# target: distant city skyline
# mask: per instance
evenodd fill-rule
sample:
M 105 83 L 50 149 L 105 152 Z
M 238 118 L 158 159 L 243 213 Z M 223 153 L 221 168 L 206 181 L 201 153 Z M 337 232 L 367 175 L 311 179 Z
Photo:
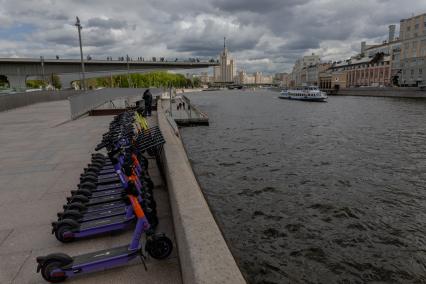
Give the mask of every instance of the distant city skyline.
M 193 0 L 152 2 L 131 0 L 125 1 L 55 1 L 51 0 L 31 1 L 12 1 L 0 0 L 0 57 L 44 57 L 78 58 L 79 54 L 77 33 L 74 26 L 75 16 L 79 16 L 83 26 L 83 41 L 85 54 L 98 58 L 115 57 L 129 55 L 135 58 L 141 56 L 147 58 L 154 57 L 182 58 L 197 57 L 217 59 L 217 54 L 222 50 L 222 37 L 227 36 L 227 45 L 237 63 L 237 70 L 243 69 L 250 73 L 258 71 L 271 74 L 291 70 L 295 60 L 305 55 L 315 53 L 325 60 L 345 59 L 359 52 L 359 42 L 363 41 L 379 43 L 387 38 L 387 34 L 382 32 L 391 24 L 398 24 L 400 19 L 426 12 L 426 2 L 409 0 L 402 5 L 400 1 L 392 0 L 357 1 L 345 2 L 334 0 L 327 1 L 301 0 L 232 1 L 218 0 L 197 1 Z

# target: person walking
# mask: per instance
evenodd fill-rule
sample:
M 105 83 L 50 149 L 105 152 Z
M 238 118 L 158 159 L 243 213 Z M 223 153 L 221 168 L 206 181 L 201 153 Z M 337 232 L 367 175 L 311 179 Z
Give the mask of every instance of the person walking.
M 144 92 L 143 97 L 145 105 L 145 115 L 147 116 L 151 116 L 152 104 L 152 95 L 149 88 Z

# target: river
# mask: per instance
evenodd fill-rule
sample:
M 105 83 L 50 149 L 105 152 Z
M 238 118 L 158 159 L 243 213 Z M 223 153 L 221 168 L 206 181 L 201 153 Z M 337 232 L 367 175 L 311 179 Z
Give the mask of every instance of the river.
M 375 282 L 426 283 L 426 100 L 362 97 L 329 97 L 328 103 L 320 103 L 280 100 L 276 92 L 262 91 L 223 91 L 194 93 L 189 96 L 192 102 L 209 115 L 211 126 L 186 128 L 180 130 L 193 168 L 213 213 L 238 264 L 249 283 L 362 283 Z

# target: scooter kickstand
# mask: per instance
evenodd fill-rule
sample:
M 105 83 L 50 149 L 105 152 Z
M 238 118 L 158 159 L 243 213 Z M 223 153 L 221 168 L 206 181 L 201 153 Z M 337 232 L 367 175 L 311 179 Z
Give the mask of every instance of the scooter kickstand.
M 140 249 L 140 258 L 144 267 L 145 271 L 147 271 L 147 268 L 145 260 L 146 258 L 144 254 L 143 253 L 142 249 Z

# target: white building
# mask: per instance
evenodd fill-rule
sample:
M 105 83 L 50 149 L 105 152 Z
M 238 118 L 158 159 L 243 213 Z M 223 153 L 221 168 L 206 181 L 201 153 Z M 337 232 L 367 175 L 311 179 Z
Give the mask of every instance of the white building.
M 304 83 L 306 83 L 308 75 L 307 72 L 307 67 L 312 66 L 314 66 L 320 63 L 320 57 L 317 55 L 313 54 L 311 55 L 302 57 L 302 58 L 297 59 L 293 67 L 292 74 L 292 80 L 296 86 L 300 86 Z

